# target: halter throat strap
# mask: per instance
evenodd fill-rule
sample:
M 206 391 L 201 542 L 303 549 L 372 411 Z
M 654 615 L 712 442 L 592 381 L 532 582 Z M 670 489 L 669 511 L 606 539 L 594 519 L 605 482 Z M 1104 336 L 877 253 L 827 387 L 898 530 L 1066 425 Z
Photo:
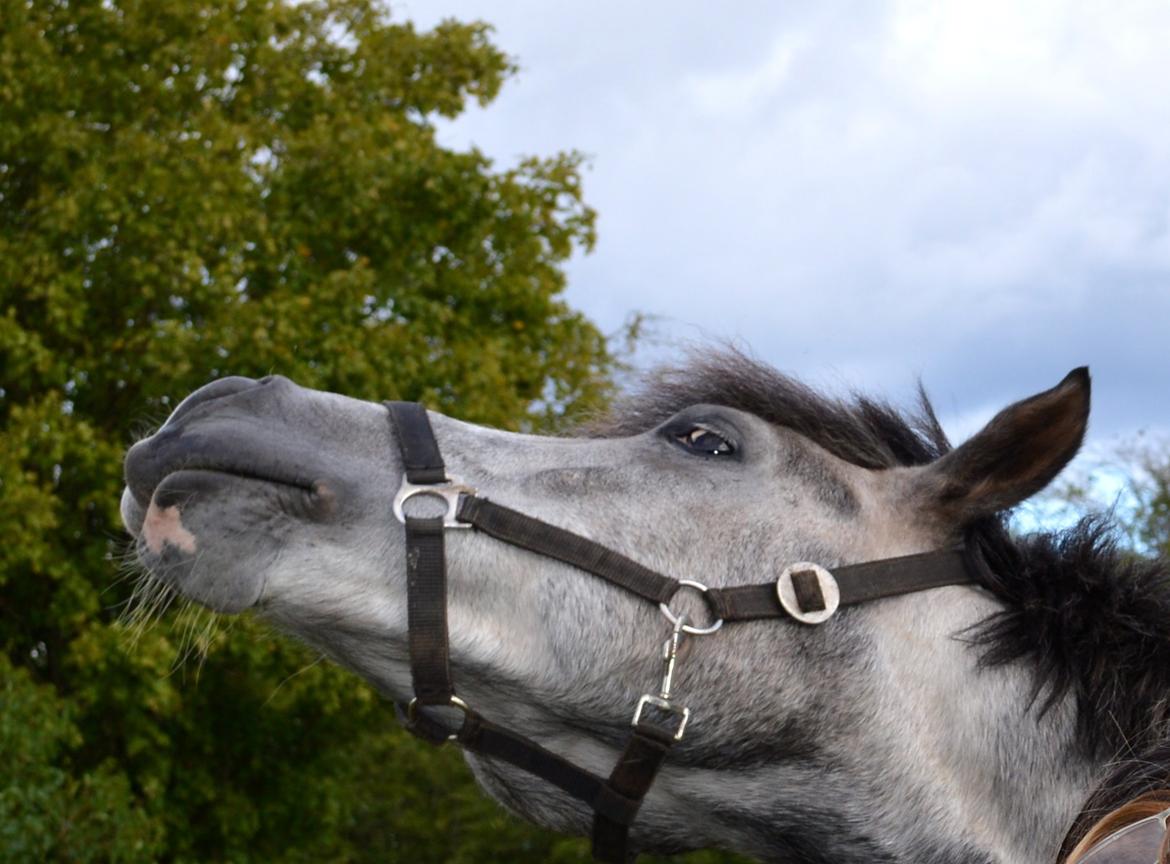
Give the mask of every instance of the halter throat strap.
M 594 810 L 593 857 L 609 864 L 629 862 L 628 833 L 643 800 L 674 743 L 681 739 L 690 712 L 670 700 L 670 681 L 681 635 L 714 633 L 723 623 L 789 617 L 806 624 L 821 624 L 842 606 L 944 586 L 975 583 L 975 569 L 965 549 L 957 548 L 827 569 L 806 561 L 789 565 L 773 582 L 717 589 L 663 575 L 597 542 L 476 495 L 475 490 L 448 475 L 425 408 L 412 402 L 386 402 L 405 475 L 393 509 L 404 526 L 407 570 L 409 656 L 414 698 L 400 714 L 408 730 L 434 744 L 454 741 L 470 752 L 500 760 L 534 774 Z M 563 759 L 532 740 L 486 720 L 457 696 L 450 669 L 444 531 L 469 527 L 501 541 L 585 571 L 644 600 L 656 603 L 674 626 L 673 641 L 667 640 L 662 687 L 658 696 L 648 694 L 639 701 L 625 747 L 609 777 L 604 779 Z M 690 625 L 668 605 L 682 587 L 699 589 L 715 622 L 704 626 Z M 449 507 L 445 516 L 423 518 L 406 515 L 403 502 L 417 493 L 443 498 Z M 455 733 L 420 708 L 445 705 L 462 711 L 463 719 Z M 651 719 L 651 714 L 673 718 L 674 727 Z

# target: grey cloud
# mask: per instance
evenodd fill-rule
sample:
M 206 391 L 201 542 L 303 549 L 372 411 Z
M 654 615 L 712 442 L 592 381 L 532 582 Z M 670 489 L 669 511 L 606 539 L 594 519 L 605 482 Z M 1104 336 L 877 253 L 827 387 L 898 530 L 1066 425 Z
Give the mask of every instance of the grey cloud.
M 497 43 L 518 58 L 522 71 L 492 106 L 440 127 L 442 139 L 460 147 L 472 142 L 507 165 L 522 154 L 577 148 L 593 157 L 585 192 L 600 213 L 598 250 L 571 263 L 569 300 L 607 328 L 615 328 L 632 309 L 662 316 L 668 336 L 738 339 L 781 368 L 836 386 L 854 385 L 905 398 L 920 375 L 955 428 L 1054 381 L 1073 366 L 1089 363 L 1095 372 L 1094 437 L 1170 425 L 1170 58 L 1170 7 L 1080 7 L 1043 3 L 736 4 L 734 13 L 712 15 L 710 4 L 416 2 L 393 8 L 426 27 L 447 16 L 484 19 L 497 25 Z

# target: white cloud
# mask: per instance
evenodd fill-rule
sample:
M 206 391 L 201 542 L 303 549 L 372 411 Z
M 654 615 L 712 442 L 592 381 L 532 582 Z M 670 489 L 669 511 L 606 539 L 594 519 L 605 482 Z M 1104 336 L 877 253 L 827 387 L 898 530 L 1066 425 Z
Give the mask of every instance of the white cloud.
M 743 68 L 716 71 L 706 74 L 694 74 L 684 79 L 691 103 L 698 113 L 720 117 L 730 115 L 749 115 L 763 110 L 789 78 L 789 73 L 798 54 L 807 44 L 801 36 L 784 33 L 777 39 L 763 63 Z

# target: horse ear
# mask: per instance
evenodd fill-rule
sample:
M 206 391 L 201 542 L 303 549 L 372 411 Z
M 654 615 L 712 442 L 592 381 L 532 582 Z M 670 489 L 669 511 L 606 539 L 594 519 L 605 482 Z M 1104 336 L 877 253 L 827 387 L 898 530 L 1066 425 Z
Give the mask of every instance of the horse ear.
M 980 431 L 962 445 L 930 465 L 924 467 L 918 480 L 919 500 L 947 523 L 960 524 L 1012 507 L 1041 490 L 1062 470 L 1078 451 L 1085 435 L 1090 405 L 1090 378 L 1087 366 L 1072 370 L 1056 387 L 1009 406 L 1000 412 Z

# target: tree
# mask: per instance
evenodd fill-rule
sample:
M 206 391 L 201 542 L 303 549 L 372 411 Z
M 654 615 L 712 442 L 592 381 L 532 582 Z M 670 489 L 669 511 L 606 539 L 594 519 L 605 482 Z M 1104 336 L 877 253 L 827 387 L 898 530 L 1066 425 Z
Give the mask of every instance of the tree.
M 1145 552 L 1170 558 L 1170 442 L 1162 441 L 1134 445 L 1128 449 L 1128 462 L 1132 466 L 1128 478 L 1129 493 L 1133 504 L 1132 518 L 1128 520 L 1131 540 L 1135 547 Z
M 582 200 L 578 154 L 529 159 L 501 171 L 478 151 L 457 152 L 436 143 L 433 118 L 457 115 L 471 99 L 488 104 L 514 69 L 482 24 L 445 23 L 426 33 L 392 21 L 370 0 L 232 0 L 0 0 L 0 535 L 0 765 L 0 857 L 7 861 L 76 860 L 388 861 L 584 860 L 583 845 L 521 827 L 474 790 L 455 753 L 434 754 L 396 731 L 390 711 L 366 686 L 245 617 L 225 626 L 188 610 L 166 613 L 174 624 L 129 632 L 116 619 L 133 591 L 133 579 L 113 582 L 123 539 L 117 512 L 122 454 L 135 435 L 166 416 L 177 398 L 218 375 L 283 373 L 303 384 L 362 397 L 420 399 L 447 413 L 506 427 L 547 428 L 604 402 L 615 365 L 602 333 L 561 299 L 566 258 L 594 243 L 594 213 Z
M 1094 511 L 1107 511 L 1114 517 L 1126 546 L 1137 554 L 1170 556 L 1170 440 L 1140 433 L 1117 445 L 1107 454 L 1063 484 L 1050 497 L 1052 511 L 1066 515 Z

